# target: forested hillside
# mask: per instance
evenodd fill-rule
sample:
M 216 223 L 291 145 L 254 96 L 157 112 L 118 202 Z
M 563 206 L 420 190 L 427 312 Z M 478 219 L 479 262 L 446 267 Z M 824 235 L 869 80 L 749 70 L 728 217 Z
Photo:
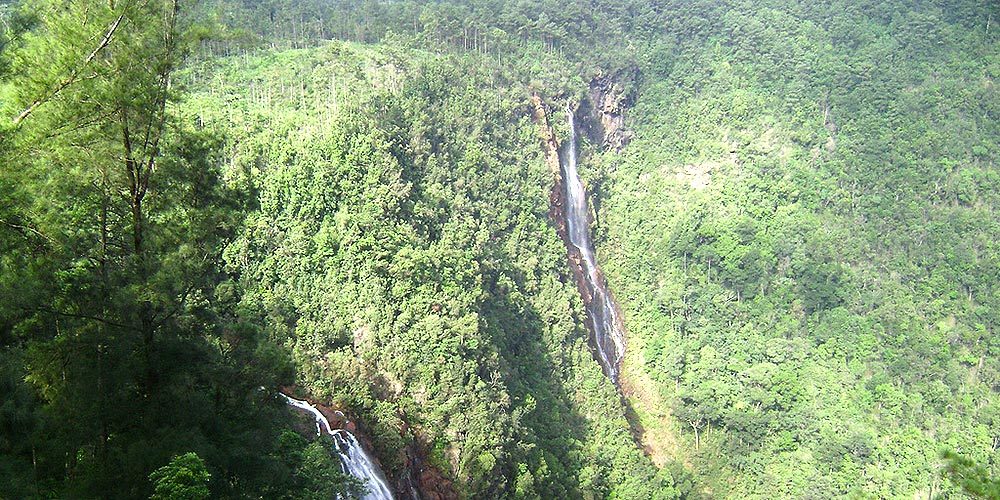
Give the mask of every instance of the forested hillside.
M 998 436 L 998 305 L 998 150 L 997 37 L 986 31 L 990 13 L 945 6 L 880 3 L 877 11 L 847 1 L 799 8 L 771 2 L 721 12 L 715 43 L 678 52 L 668 72 L 645 71 L 646 82 L 629 117 L 637 138 L 621 155 L 602 155 L 601 248 L 612 283 L 620 287 L 632 344 L 631 372 L 648 425 L 683 429 L 686 453 L 714 490 L 738 496 L 824 497 L 854 494 L 888 498 L 931 495 L 942 490 L 937 471 L 941 447 L 957 449 L 980 463 L 996 464 Z M 668 400 L 673 420 L 659 413 Z M 638 391 L 656 391 L 647 403 Z
M 327 421 L 357 436 L 399 498 L 997 498 L 1000 473 L 1000 246 L 1000 95 L 1000 5 L 982 0 L 547 1 L 135 0 L 0 0 L 0 498 L 360 498 L 374 492 L 341 464 L 345 453 L 275 395 L 307 398 Z M 616 299 L 627 342 L 618 378 L 608 379 L 594 354 L 591 294 L 579 281 L 580 254 L 566 238 L 566 173 L 571 141 L 588 199 L 599 281 Z
M 234 182 L 245 183 L 259 203 L 226 253 L 226 261 L 241 275 L 246 309 L 261 312 L 257 323 L 271 325 L 273 335 L 291 348 L 299 368 L 299 380 L 312 394 L 362 413 L 387 466 L 401 467 L 399 452 L 415 439 L 429 462 L 453 474 L 462 493 L 482 498 L 510 494 L 551 498 L 580 496 L 584 491 L 643 497 L 672 490 L 668 473 L 663 480 L 633 444 L 614 392 L 591 359 L 578 318 L 579 300 L 567 278 L 564 250 L 547 220 L 549 176 L 524 99 L 524 89 L 476 56 L 437 56 L 417 50 L 375 49 L 335 42 L 318 49 L 273 53 L 193 67 L 192 79 L 210 78 L 182 106 L 208 128 L 234 131 L 225 154 Z

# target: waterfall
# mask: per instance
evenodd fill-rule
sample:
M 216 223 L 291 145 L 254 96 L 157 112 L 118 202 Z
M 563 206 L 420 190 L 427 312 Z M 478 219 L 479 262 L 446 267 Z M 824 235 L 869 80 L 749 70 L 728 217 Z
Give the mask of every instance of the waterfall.
M 567 107 L 570 135 L 569 142 L 563 155 L 561 163 L 566 195 L 565 214 L 568 235 L 570 242 L 580 253 L 582 260 L 584 286 L 589 293 L 590 301 L 584 296 L 588 316 L 598 356 L 605 371 L 611 380 L 617 384 L 620 366 L 625 350 L 625 339 L 615 303 L 608 290 L 596 262 L 589 230 L 589 210 L 586 197 L 586 191 L 578 175 L 577 168 L 577 133 L 574 114 L 571 108 Z
M 345 429 L 332 429 L 327 418 L 314 406 L 308 402 L 295 399 L 280 393 L 288 405 L 311 414 L 314 418 L 318 435 L 328 434 L 333 438 L 334 448 L 340 459 L 342 471 L 361 481 L 367 491 L 360 500 L 393 500 L 394 496 L 381 470 L 378 466 L 365 451 L 355 436 Z

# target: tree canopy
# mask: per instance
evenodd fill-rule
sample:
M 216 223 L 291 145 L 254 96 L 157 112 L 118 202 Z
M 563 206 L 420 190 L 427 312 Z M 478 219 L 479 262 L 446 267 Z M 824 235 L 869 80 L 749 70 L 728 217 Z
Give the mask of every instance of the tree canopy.
M 0 0 L 0 497 L 315 498 L 357 494 L 359 485 L 340 472 L 336 454 L 274 396 L 293 389 L 344 413 L 400 492 L 409 486 L 464 498 L 874 498 L 996 496 L 1000 434 L 1000 287 L 998 202 L 1000 5 L 975 0 L 694 0 L 394 1 L 286 0 Z M 604 377 L 589 348 L 586 312 L 560 232 L 557 183 L 540 137 L 567 140 L 566 107 L 579 114 L 580 174 L 588 190 L 597 258 L 622 311 L 628 344 L 619 387 Z

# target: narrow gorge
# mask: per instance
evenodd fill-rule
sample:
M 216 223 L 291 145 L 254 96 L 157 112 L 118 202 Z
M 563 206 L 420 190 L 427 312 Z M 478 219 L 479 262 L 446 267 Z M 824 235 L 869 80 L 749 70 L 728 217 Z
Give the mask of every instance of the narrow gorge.
M 573 260 L 577 283 L 586 307 L 595 353 L 606 374 L 617 385 L 626 346 L 624 326 L 618 308 L 597 263 L 590 233 L 591 212 L 587 200 L 587 192 L 577 172 L 577 127 L 573 109 L 567 106 L 567 116 L 569 131 L 569 141 L 565 144 L 560 157 L 560 162 L 565 198 L 563 209 L 566 226 L 565 239 Z
M 626 333 L 620 309 L 597 262 L 591 234 L 592 213 L 587 198 L 587 190 L 579 176 L 578 166 L 580 126 L 577 122 L 577 114 L 588 114 L 585 120 L 591 123 L 587 130 L 607 147 L 618 149 L 626 143 L 629 137 L 622 127 L 618 105 L 609 110 L 606 102 L 622 101 L 621 96 L 611 97 L 618 89 L 612 79 L 597 79 L 592 83 L 587 100 L 575 107 L 568 103 L 566 107 L 568 140 L 560 145 L 550 124 L 545 105 L 539 95 L 533 95 L 535 119 L 540 127 L 547 163 L 556 180 L 550 196 L 550 217 L 557 223 L 558 231 L 567 247 L 571 269 L 585 307 L 590 340 L 595 357 L 605 373 L 620 391 L 619 378 L 626 347 Z

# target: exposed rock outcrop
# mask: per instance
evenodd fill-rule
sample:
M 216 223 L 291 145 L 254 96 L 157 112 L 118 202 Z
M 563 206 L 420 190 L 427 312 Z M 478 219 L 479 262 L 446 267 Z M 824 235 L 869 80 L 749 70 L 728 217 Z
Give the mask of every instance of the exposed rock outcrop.
M 397 482 L 397 490 L 400 494 L 400 498 L 410 498 L 414 500 L 456 500 L 460 498 L 452 480 L 448 479 L 441 471 L 428 463 L 428 451 L 429 447 L 404 424 L 401 433 L 413 436 L 410 444 L 400 451 L 404 467 Z
M 559 155 L 559 145 L 548 119 L 548 111 L 544 102 L 538 93 L 533 93 L 531 97 L 532 105 L 533 117 L 542 145 L 546 164 L 550 171 L 556 179 L 556 184 L 561 185 L 561 169 Z
M 599 144 L 606 149 L 618 151 L 630 142 L 634 135 L 624 124 L 626 111 L 634 104 L 640 75 L 638 70 L 632 69 L 596 76 L 590 83 L 586 98 L 581 104 L 577 115 L 581 118 L 581 127 L 592 143 Z
M 565 192 L 559 154 L 560 144 L 548 119 L 549 112 L 542 99 L 536 92 L 532 96 L 533 110 L 533 117 L 541 142 L 546 164 L 553 176 L 554 181 L 550 193 L 549 219 L 555 223 L 557 233 L 564 242 L 568 241 L 567 225 L 564 212 Z M 581 263 L 581 257 L 578 250 L 570 244 L 566 244 L 569 254 L 569 262 L 576 282 L 580 283 L 584 272 Z M 581 290 L 584 295 L 584 300 L 588 301 L 588 292 Z

